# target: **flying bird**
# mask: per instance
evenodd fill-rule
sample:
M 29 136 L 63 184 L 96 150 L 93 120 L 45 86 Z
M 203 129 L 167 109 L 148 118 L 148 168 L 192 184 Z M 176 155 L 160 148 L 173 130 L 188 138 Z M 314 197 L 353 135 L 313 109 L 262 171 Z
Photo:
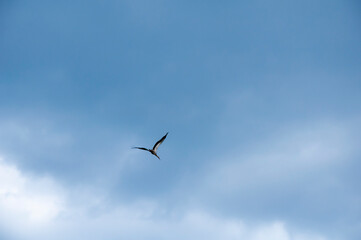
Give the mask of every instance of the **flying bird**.
M 158 148 L 166 138 L 168 134 L 168 131 L 160 140 L 156 142 L 152 149 L 148 149 L 143 147 L 133 147 L 133 149 L 138 149 L 148 151 L 152 154 L 155 155 L 160 161 L 160 159 L 156 152 Z

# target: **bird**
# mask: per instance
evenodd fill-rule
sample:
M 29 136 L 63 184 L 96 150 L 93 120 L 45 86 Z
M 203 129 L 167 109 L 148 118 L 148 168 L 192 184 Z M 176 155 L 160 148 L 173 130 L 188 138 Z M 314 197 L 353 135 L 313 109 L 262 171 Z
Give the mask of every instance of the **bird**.
M 138 149 L 148 151 L 152 154 L 155 155 L 160 161 L 160 159 L 156 152 L 158 148 L 166 138 L 168 134 L 168 131 L 161 139 L 156 142 L 152 149 L 148 149 L 143 147 L 133 147 L 133 149 Z

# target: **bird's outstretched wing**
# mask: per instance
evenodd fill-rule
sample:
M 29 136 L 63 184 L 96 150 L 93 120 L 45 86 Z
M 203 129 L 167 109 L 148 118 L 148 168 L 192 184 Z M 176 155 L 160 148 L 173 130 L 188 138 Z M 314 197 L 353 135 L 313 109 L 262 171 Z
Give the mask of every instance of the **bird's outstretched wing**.
M 149 149 L 141 147 L 133 147 L 133 149 L 138 149 L 142 150 L 149 151 Z
M 157 141 L 153 147 L 153 151 L 157 151 L 157 150 L 160 145 L 166 138 L 168 134 L 168 133 L 167 131 L 166 135 L 165 135 L 158 141 Z

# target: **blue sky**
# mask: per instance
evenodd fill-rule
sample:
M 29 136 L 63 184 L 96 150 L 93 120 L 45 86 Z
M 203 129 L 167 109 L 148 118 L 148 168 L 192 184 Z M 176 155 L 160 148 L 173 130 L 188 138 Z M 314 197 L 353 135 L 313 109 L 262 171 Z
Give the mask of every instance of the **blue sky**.
M 361 132 L 361 4 L 353 0 L 286 1 L 147 1 L 143 0 L 105 1 L 18 1 L 0 2 L 0 237 L 8 240 L 57 239 L 234 239 L 257 240 L 357 240 L 361 235 L 360 146 Z M 160 161 L 148 153 L 131 149 L 134 145 L 150 147 L 167 132 L 169 136 L 159 149 Z

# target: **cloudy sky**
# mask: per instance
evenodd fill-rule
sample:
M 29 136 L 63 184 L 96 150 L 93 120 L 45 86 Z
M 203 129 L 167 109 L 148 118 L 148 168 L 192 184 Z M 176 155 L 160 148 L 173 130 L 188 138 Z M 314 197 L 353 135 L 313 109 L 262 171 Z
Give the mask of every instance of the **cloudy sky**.
M 3 0 L 0 4 L 0 238 L 8 240 L 59 240 L 68 239 L 111 240 L 120 239 L 143 240 L 175 239 L 286 240 L 358 240 L 361 235 L 361 6 L 358 0 L 242 1 L 91 0 L 87 1 Z M 134 146 L 152 147 L 167 131 L 169 136 L 158 150 L 161 161 L 146 152 L 130 149 Z

